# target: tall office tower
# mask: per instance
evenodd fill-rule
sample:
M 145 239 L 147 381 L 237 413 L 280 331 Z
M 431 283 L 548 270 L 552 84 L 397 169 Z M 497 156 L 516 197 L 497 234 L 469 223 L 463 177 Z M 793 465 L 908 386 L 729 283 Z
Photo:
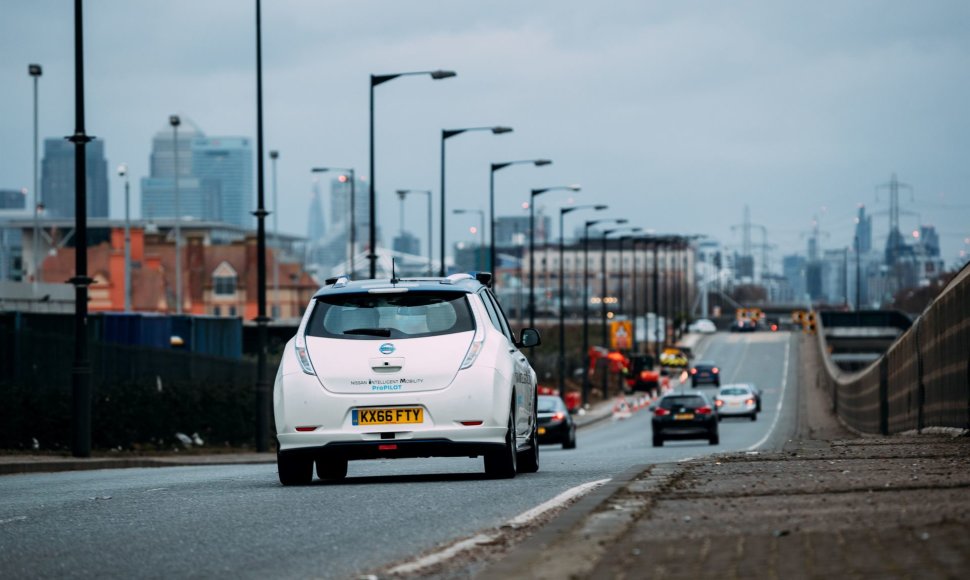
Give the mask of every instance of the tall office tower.
M 177 155 L 179 179 L 178 184 L 180 217 L 211 221 L 219 221 L 247 228 L 252 228 L 253 190 L 252 146 L 249 138 L 231 137 L 208 137 L 190 120 L 183 117 L 177 132 L 177 144 L 173 143 L 174 130 L 168 125 L 154 135 L 150 160 L 150 176 L 141 179 L 142 215 L 147 219 L 170 219 L 175 217 L 175 183 L 173 179 Z
M 311 244 L 318 241 L 325 236 L 327 230 L 324 218 L 322 201 L 318 183 L 314 183 L 313 191 L 309 210 L 307 228 L 307 238 Z
M 351 191 L 351 184 L 348 175 L 341 175 L 331 179 L 331 193 L 329 222 L 331 231 L 337 230 L 345 233 L 349 231 L 349 222 Z M 356 228 L 355 238 L 358 248 L 365 246 L 369 238 L 369 185 L 365 180 L 358 178 L 354 194 L 354 208 Z
M 75 217 L 75 145 L 62 138 L 50 138 L 44 140 L 44 154 L 41 173 L 41 199 L 45 207 L 47 217 Z M 108 217 L 108 175 L 107 162 L 104 157 L 104 140 L 96 139 L 86 144 L 86 183 L 87 217 Z
M 27 189 L 19 190 L 0 190 L 0 209 L 27 209 Z
M 253 153 L 251 140 L 243 137 L 209 137 L 197 136 L 192 142 L 192 175 L 202 181 L 209 180 L 216 181 L 220 184 L 218 209 L 221 221 L 247 228 L 253 228 L 253 217 L 250 212 L 255 208 L 253 190 Z
M 856 221 L 855 235 L 858 241 L 858 250 L 862 253 L 868 253 L 872 248 L 872 217 L 866 215 L 865 206 L 860 204 L 858 209 L 858 213 Z

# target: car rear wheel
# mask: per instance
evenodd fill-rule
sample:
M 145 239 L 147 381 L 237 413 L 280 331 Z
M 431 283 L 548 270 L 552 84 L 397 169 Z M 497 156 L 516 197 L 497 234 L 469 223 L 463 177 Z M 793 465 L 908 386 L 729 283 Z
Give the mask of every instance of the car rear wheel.
M 752 413 L 750 416 L 750 420 L 752 421 L 756 421 L 757 419 L 757 413 Z
M 652 443 L 654 447 L 662 447 L 664 443 L 664 441 L 663 437 L 654 434 L 653 438 Z
M 321 480 L 340 480 L 346 477 L 348 469 L 348 461 L 345 459 L 317 459 L 315 463 L 317 475 Z
M 715 433 L 711 434 L 709 438 L 709 444 L 712 445 L 718 445 L 719 443 L 719 435 L 716 431 Z
M 509 415 L 507 433 L 505 439 L 505 444 L 502 449 L 487 453 L 484 457 L 484 465 L 486 474 L 491 477 L 496 478 L 514 478 L 517 470 L 517 457 L 515 440 L 514 421 L 514 402 Z
M 308 458 L 290 456 L 282 454 L 278 451 L 277 458 L 279 480 L 283 486 L 301 485 L 305 485 L 311 482 L 313 473 L 313 461 Z
M 540 466 L 539 457 L 539 448 L 536 421 L 533 422 L 532 433 L 530 437 L 530 449 L 524 452 L 517 454 L 517 461 L 518 471 L 524 473 L 534 473 L 538 471 Z

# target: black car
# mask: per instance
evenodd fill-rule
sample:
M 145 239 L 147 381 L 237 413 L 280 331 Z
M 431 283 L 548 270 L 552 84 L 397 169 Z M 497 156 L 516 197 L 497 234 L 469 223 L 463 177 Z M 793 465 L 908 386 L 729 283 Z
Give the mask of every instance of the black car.
M 576 445 L 576 426 L 564 402 L 559 396 L 545 395 L 539 395 L 537 411 L 537 436 L 540 444 L 555 443 L 561 443 L 564 449 L 574 449 Z
M 719 444 L 718 422 L 716 409 L 707 396 L 701 393 L 679 394 L 664 395 L 653 407 L 654 413 L 652 420 L 653 447 L 661 447 L 666 439 L 707 439 L 711 445 Z
M 698 361 L 691 367 L 689 372 L 691 377 L 691 381 L 692 387 L 696 387 L 700 384 L 704 383 L 711 384 L 715 386 L 720 386 L 720 369 L 714 362 L 708 361 Z

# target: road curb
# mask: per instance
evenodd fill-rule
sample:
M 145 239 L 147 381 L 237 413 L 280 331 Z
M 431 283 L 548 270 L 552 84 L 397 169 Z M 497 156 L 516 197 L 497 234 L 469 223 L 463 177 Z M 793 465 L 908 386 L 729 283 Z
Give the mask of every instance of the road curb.
M 656 464 L 641 464 L 625 470 L 609 482 L 601 486 L 581 499 L 543 527 L 528 539 L 513 549 L 511 553 L 504 555 L 500 561 L 476 575 L 476 579 L 495 580 L 505 580 L 511 577 L 523 577 L 542 555 L 546 548 L 562 539 L 602 506 L 636 479 L 653 468 Z
M 144 458 L 135 458 L 73 459 L 18 462 L 0 462 L 0 476 L 7 475 L 38 473 L 48 473 L 68 471 L 81 471 L 105 469 L 150 468 L 196 466 L 261 464 L 275 463 L 275 457 L 262 459 L 232 459 L 228 455 L 225 459 L 215 459 L 208 457 L 203 460 Z

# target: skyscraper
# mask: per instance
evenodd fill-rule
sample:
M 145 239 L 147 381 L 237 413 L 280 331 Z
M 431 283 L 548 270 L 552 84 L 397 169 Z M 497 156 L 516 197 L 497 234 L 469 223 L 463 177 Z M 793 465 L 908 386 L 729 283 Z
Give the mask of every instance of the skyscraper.
M 239 137 L 216 137 L 208 138 L 198 135 L 192 142 L 192 175 L 202 180 L 212 180 L 220 183 L 218 210 L 221 221 L 247 228 L 253 227 L 253 217 L 250 213 L 254 207 L 253 188 L 253 155 L 251 139 Z
M 860 203 L 856 220 L 855 235 L 858 241 L 858 250 L 863 253 L 868 253 L 872 247 L 872 220 L 871 216 L 867 216 L 865 210 L 865 206 Z
M 75 145 L 62 138 L 49 138 L 44 140 L 44 157 L 42 162 L 41 179 L 42 198 L 48 217 L 75 217 Z M 86 145 L 86 197 L 87 205 L 86 212 L 87 217 L 108 217 L 108 177 L 107 162 L 104 157 L 104 140 L 95 139 Z
M 183 218 L 225 222 L 247 228 L 252 227 L 252 217 L 249 213 L 253 206 L 253 156 L 251 140 L 240 137 L 208 137 L 190 120 L 183 117 L 177 133 L 178 145 L 173 147 L 173 129 L 167 126 L 155 134 L 150 161 L 150 176 L 141 180 L 142 214 L 146 219 L 169 218 L 175 217 L 174 186 L 175 157 L 177 153 L 179 180 L 179 210 Z

